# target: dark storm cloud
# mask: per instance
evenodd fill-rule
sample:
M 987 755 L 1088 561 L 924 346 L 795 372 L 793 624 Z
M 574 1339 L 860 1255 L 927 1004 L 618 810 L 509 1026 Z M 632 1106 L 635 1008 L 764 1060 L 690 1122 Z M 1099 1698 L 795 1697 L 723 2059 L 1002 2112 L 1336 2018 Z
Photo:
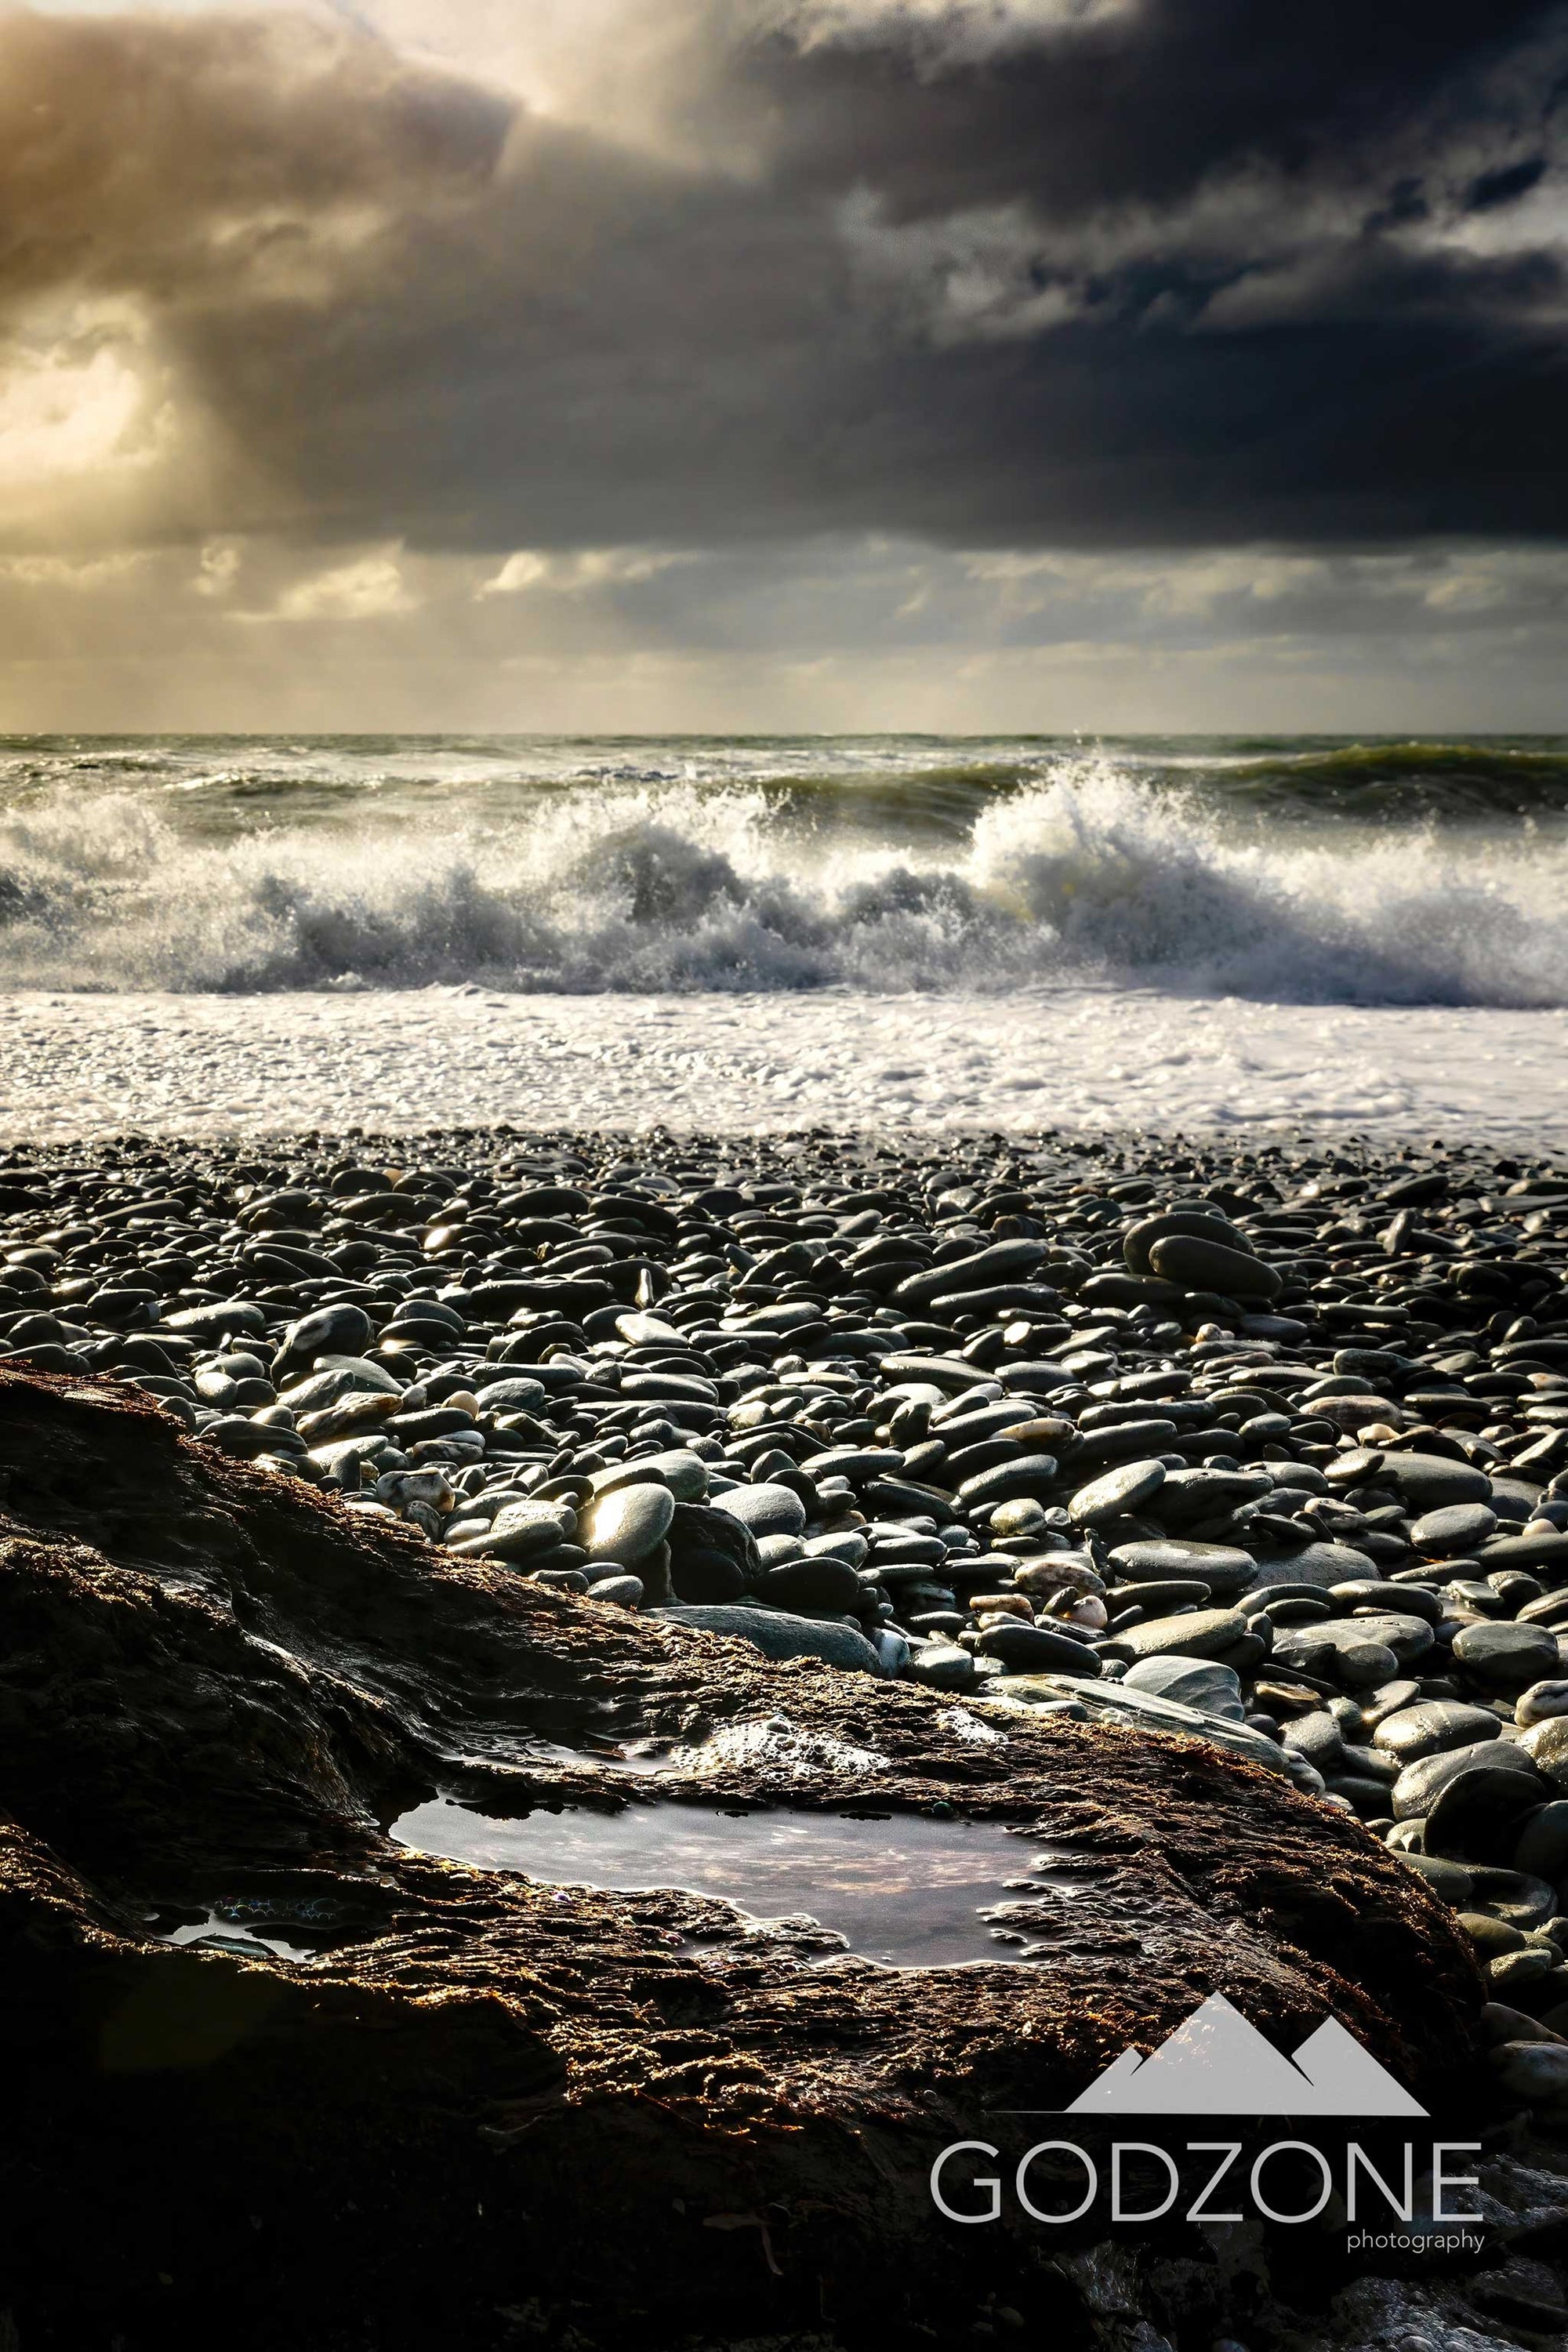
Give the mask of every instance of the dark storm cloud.
M 1030 195 L 1050 215 L 1084 214 L 1126 199 L 1169 205 L 1228 164 L 1268 163 L 1300 180 L 1376 178 L 1392 153 L 1432 153 L 1468 124 L 1501 138 L 1552 103 L 1531 52 L 1558 13 L 1535 0 L 1321 1 L 1309 6 L 1269 5 L 1269 0 L 1142 0 L 1142 5 L 1037 12 L 957 5 L 937 15 L 815 11 L 805 0 L 775 30 L 745 45 L 731 81 L 775 122 L 779 168 L 813 184 L 836 185 L 862 173 L 913 214 Z M 709 16 L 715 37 L 731 9 L 717 0 Z M 810 38 L 813 26 L 840 26 L 837 37 Z
M 0 304 L 21 337 L 47 297 L 130 303 L 184 415 L 218 451 L 208 525 L 286 528 L 326 541 L 394 533 L 424 549 L 735 541 L 870 529 L 990 543 L 1197 544 L 1268 538 L 1341 544 L 1417 534 L 1562 537 L 1568 528 L 1561 437 L 1568 317 L 1561 130 L 1568 11 L 1508 0 L 1483 5 L 1165 0 L 1100 7 L 699 5 L 660 14 L 688 35 L 665 58 L 657 145 L 601 120 L 534 119 L 476 83 L 415 66 L 353 31 L 265 18 L 0 20 Z

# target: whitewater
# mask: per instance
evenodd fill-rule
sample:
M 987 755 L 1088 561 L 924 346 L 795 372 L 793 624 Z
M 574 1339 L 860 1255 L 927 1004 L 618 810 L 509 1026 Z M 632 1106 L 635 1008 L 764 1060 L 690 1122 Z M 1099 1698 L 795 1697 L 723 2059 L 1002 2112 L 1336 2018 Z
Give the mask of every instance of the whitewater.
M 780 738 L 596 742 L 447 738 L 0 741 L 0 1130 L 14 1136 L 544 1125 L 764 1130 L 814 1125 L 1269 1132 L 1550 1140 L 1568 1131 L 1568 740 L 1406 743 Z

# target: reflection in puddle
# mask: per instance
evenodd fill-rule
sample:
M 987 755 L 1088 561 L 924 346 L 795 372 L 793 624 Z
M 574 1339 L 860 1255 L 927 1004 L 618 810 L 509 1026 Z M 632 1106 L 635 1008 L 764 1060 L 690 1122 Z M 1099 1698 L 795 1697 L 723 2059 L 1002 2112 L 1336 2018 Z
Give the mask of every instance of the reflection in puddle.
M 861 1957 L 892 1967 L 950 1965 L 1034 1956 L 1026 1930 L 1047 1924 L 1049 1912 L 1093 1880 L 1061 1855 L 996 1825 L 931 1821 L 911 1815 L 872 1821 L 782 1809 L 739 1813 L 671 1803 L 633 1805 L 615 1814 L 580 1808 L 498 1820 L 437 1799 L 406 1814 L 393 1825 L 391 1836 L 410 1848 L 481 1868 L 515 1871 L 541 1883 L 634 1892 L 671 1889 L 722 1900 L 759 1920 L 809 1916 Z M 988 1927 L 989 1905 L 1005 1906 L 1001 1927 Z M 1019 1871 L 1030 1873 L 1020 1892 Z
M 274 1937 L 265 1937 L 238 1927 L 214 1911 L 203 1921 L 184 1925 L 172 1932 L 159 1934 L 154 1927 L 156 1939 L 171 1946 L 199 1946 L 204 1948 L 225 1951 L 241 1958 L 279 1958 L 305 1961 L 320 1957 L 316 1951 L 295 1946 Z

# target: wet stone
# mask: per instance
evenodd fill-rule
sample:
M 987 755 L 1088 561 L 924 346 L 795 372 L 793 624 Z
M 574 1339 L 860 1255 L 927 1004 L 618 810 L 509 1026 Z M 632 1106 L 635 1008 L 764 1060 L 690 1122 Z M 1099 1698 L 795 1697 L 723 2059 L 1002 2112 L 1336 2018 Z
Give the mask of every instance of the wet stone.
M 1482 1548 L 1479 1557 L 1489 1574 L 1507 1569 L 1524 1570 L 1550 1570 L 1560 1575 L 1568 1573 L 1568 1534 L 1548 1528 L 1497 1538 Z
M 1500 1744 L 1491 1759 L 1455 1778 L 1438 1791 L 1425 1816 L 1424 1847 L 1430 1854 L 1483 1863 L 1498 1855 L 1513 1853 L 1522 1825 L 1550 1792 L 1536 1774 L 1509 1764 L 1509 1750 Z
M 1131 1462 L 1091 1482 L 1075 1493 L 1068 1506 L 1069 1516 L 1075 1524 L 1086 1527 L 1097 1526 L 1135 1511 L 1159 1491 L 1167 1477 L 1164 1465 L 1158 1460 Z
M 1556 1717 L 1535 1725 L 1522 1734 L 1520 1742 L 1520 1750 L 1541 1772 L 1551 1785 L 1553 1793 L 1568 1793 L 1568 1717 Z
M 1556 1641 L 1547 1631 L 1531 1626 L 1499 1623 L 1466 1626 L 1453 1640 L 1453 1657 L 1483 1687 L 1512 1697 L 1543 1678 L 1560 1663 Z
M 663 1485 L 647 1484 L 618 1488 L 593 1506 L 582 1524 L 589 1557 L 613 1559 L 633 1568 L 661 1544 L 672 1527 L 675 1512 L 674 1497 Z
M 755 1538 L 779 1533 L 800 1534 L 807 1524 L 806 1505 L 791 1487 L 771 1484 L 737 1486 L 712 1497 L 715 1509 L 739 1521 Z
M 1098 1677 L 1101 1670 L 1100 1657 L 1092 1648 L 1047 1626 L 1018 1622 L 994 1624 L 980 1634 L 974 1645 L 979 1655 L 995 1658 L 1007 1672 L 1027 1675 L 1058 1671 Z
M 1433 1629 L 1424 1617 L 1400 1613 L 1372 1613 L 1314 1622 L 1305 1627 L 1283 1629 L 1276 1637 L 1273 1654 L 1278 1661 L 1305 1663 L 1308 1656 L 1326 1649 L 1347 1653 L 1353 1649 L 1376 1647 L 1389 1652 L 1397 1664 L 1409 1664 L 1425 1657 L 1433 1648 Z
M 1117 1546 L 1109 1553 L 1110 1564 L 1129 1584 L 1189 1577 L 1199 1580 L 1216 1594 L 1245 1591 L 1258 1580 L 1258 1563 L 1253 1555 L 1236 1547 L 1173 1540 L 1142 1540 Z
M 1500 1737 L 1501 1727 L 1497 1717 L 1485 1709 L 1453 1702 L 1434 1700 L 1407 1706 L 1384 1718 L 1373 1732 L 1373 1744 L 1406 1764 Z
M 1392 1487 L 1401 1502 L 1426 1514 L 1461 1504 L 1489 1502 L 1491 1484 L 1485 1471 L 1467 1464 L 1417 1453 L 1391 1451 L 1384 1457 L 1379 1481 Z
M 880 1674 L 882 1670 L 878 1652 L 861 1633 L 840 1623 L 830 1623 L 777 1610 L 765 1610 L 738 1605 L 667 1604 L 656 1612 L 663 1622 L 741 1637 L 775 1661 L 812 1655 L 848 1670 Z
M 1251 1255 L 1194 1234 L 1167 1235 L 1153 1241 L 1148 1253 L 1153 1274 L 1190 1290 L 1214 1291 L 1240 1299 L 1256 1297 L 1268 1302 L 1278 1297 L 1282 1286 L 1279 1275 Z
M 784 1609 L 809 1615 L 837 1615 L 854 1610 L 862 1594 L 857 1571 L 846 1562 L 821 1556 L 815 1559 L 799 1559 L 766 1570 L 760 1582 L 761 1597 Z
M 1515 1719 L 1521 1726 L 1529 1727 L 1555 1717 L 1568 1716 L 1568 1680 L 1546 1679 L 1531 1685 L 1518 1696 L 1515 1706 Z
M 1424 1557 L 1437 1559 L 1471 1554 L 1497 1532 L 1497 1514 L 1485 1503 L 1461 1503 L 1425 1514 L 1411 1528 L 1411 1542 L 1415 1551 Z
M 1153 1656 L 1214 1657 L 1237 1641 L 1247 1630 L 1245 1616 L 1235 1611 L 1210 1609 L 1191 1612 L 1128 1627 L 1103 1645 L 1110 1654 L 1135 1662 Z
M 1540 1777 L 1529 1755 L 1493 1738 L 1434 1754 L 1405 1766 L 1394 1787 L 1392 1811 L 1395 1821 L 1428 1817 L 1441 1793 L 1457 1779 L 1479 1769 L 1518 1774 L 1531 1790 L 1539 1787 Z M 1541 1788 L 1538 1801 L 1543 1801 L 1551 1792 Z
M 1558 1798 L 1543 1805 L 1524 1822 L 1512 1858 L 1514 1869 L 1557 1886 L 1568 1878 L 1568 1799 Z
M 1247 1713 L 1240 1678 L 1233 1668 L 1205 1660 L 1166 1655 L 1143 1658 L 1127 1669 L 1121 1687 L 1141 1689 L 1226 1721 L 1241 1722 Z

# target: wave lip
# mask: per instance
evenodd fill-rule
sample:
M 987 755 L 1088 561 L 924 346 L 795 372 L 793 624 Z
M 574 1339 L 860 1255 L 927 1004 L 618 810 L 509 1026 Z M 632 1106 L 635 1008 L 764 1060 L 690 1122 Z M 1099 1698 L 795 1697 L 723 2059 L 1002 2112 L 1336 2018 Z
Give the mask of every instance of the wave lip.
M 463 983 L 577 993 L 825 989 L 973 991 L 1092 983 L 1305 1003 L 1553 1007 L 1568 1004 L 1568 934 L 1559 916 L 1568 878 L 1568 750 L 1491 745 L 1245 745 L 1194 754 L 1172 745 L 1094 753 L 1039 744 L 899 745 L 556 746 L 544 781 L 524 776 L 521 747 L 467 743 L 447 753 L 372 741 L 327 756 L 318 746 L 144 746 L 136 750 L 17 747 L 0 764 L 0 987 L 247 992 Z M 1324 809 L 1323 794 L 1402 792 L 1417 784 L 1455 803 L 1395 823 Z M 1540 809 L 1477 814 L 1489 774 L 1526 782 Z M 1281 821 L 1263 803 L 1294 775 L 1301 810 Z

